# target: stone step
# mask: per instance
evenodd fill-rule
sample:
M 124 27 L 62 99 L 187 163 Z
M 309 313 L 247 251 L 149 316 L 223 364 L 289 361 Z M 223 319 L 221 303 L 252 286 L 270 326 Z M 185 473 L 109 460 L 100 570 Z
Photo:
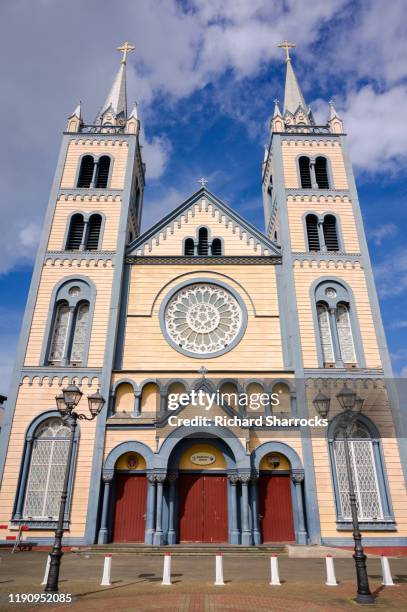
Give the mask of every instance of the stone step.
M 286 545 L 262 546 L 218 545 L 179 545 L 158 547 L 158 546 L 124 544 L 109 544 L 105 545 L 100 545 L 72 547 L 71 551 L 83 554 L 124 554 L 161 556 L 166 553 L 170 553 L 174 556 L 212 556 L 219 552 L 226 556 L 269 556 L 273 554 L 286 555 L 287 551 Z

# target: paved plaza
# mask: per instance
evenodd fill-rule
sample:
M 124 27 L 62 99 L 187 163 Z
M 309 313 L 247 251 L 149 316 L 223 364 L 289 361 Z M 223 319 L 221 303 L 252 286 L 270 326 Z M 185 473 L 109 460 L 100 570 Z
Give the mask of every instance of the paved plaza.
M 47 556 L 46 552 L 30 552 L 11 554 L 7 551 L 0 551 L 0 610 L 57 610 L 63 607 L 70 610 L 160 611 L 205 612 L 236 611 L 240 610 L 260 612 L 264 610 L 279 611 L 333 612 L 341 610 L 354 610 L 358 607 L 353 600 L 355 592 L 353 558 L 335 559 L 336 576 L 339 583 L 337 587 L 325 586 L 325 559 L 291 559 L 284 556 L 279 559 L 281 586 L 269 586 L 270 560 L 266 557 L 224 556 L 224 570 L 225 586 L 214 586 L 215 556 L 172 557 L 172 577 L 174 584 L 167 587 L 161 585 L 163 556 L 140 556 L 132 554 L 114 554 L 112 560 L 112 587 L 100 587 L 103 565 L 103 555 L 66 553 L 62 561 L 60 592 L 73 594 L 73 602 L 68 604 L 27 604 L 9 603 L 9 593 L 42 593 L 41 585 Z M 407 610 L 407 558 L 390 559 L 392 574 L 397 586 L 384 588 L 381 584 L 380 558 L 369 558 L 368 565 L 371 587 L 377 598 L 375 609 L 386 610 Z

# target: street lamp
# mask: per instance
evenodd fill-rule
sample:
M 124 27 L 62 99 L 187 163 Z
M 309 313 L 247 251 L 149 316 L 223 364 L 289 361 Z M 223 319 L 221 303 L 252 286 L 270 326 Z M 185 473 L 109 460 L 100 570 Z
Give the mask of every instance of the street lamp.
M 349 437 L 352 433 L 353 427 L 363 407 L 364 400 L 361 398 L 345 384 L 340 392 L 336 396 L 343 411 L 340 416 L 339 423 L 343 433 L 343 437 L 349 492 L 349 497 L 352 519 L 353 528 L 354 550 L 353 557 L 355 561 L 356 574 L 357 578 L 357 589 L 356 602 L 362 604 L 370 604 L 374 603 L 375 599 L 370 590 L 366 564 L 366 556 L 363 549 L 362 542 L 362 536 L 359 526 L 357 507 L 351 463 L 349 444 Z M 316 410 L 322 417 L 326 417 L 329 411 L 330 399 L 320 393 L 315 398 L 313 402 Z
M 64 520 L 68 491 L 69 475 L 72 458 L 77 420 L 93 420 L 100 412 L 105 402 L 98 389 L 96 393 L 88 396 L 88 404 L 90 416 L 74 411 L 80 400 L 83 394 L 76 385 L 70 384 L 55 398 L 57 407 L 62 419 L 70 428 L 70 436 L 64 480 L 60 504 L 59 513 L 53 548 L 50 554 L 50 565 L 45 592 L 52 593 L 58 592 L 59 575 L 61 559 L 63 554 L 62 549 L 62 544 Z

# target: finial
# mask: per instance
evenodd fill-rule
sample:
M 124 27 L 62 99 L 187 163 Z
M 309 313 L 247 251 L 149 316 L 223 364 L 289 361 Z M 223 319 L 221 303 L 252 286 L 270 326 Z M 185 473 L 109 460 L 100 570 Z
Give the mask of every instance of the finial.
M 336 110 L 334 100 L 332 97 L 329 101 L 330 111 L 330 120 L 331 120 L 335 117 L 339 118 L 339 116 Z
M 295 48 L 296 46 L 296 44 L 288 42 L 289 41 L 285 40 L 283 42 L 277 45 L 280 48 L 284 48 L 286 53 L 286 62 L 292 61 L 291 60 L 289 53 L 289 49 Z
M 281 113 L 279 107 L 279 102 L 278 98 L 275 98 L 274 103 L 275 103 L 274 112 L 274 117 L 279 116 L 281 116 Z
M 127 53 L 131 52 L 136 48 L 127 41 L 117 48 L 117 50 L 122 52 L 123 54 L 121 62 L 122 64 L 126 64 L 127 54 Z
M 198 179 L 198 183 L 200 183 L 202 188 L 206 188 L 205 187 L 208 182 L 208 180 L 204 177 L 200 177 L 202 178 Z
M 203 379 L 205 378 L 205 374 L 209 371 L 208 370 L 205 366 L 201 366 L 198 371 L 201 375 Z

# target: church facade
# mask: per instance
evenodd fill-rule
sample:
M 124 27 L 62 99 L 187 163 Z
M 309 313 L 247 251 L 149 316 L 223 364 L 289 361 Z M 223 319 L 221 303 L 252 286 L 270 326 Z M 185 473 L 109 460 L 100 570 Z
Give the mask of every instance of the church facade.
M 70 434 L 57 409 L 55 399 L 69 383 L 77 384 L 83 394 L 77 410 L 87 412 L 87 396 L 99 389 L 106 403 L 95 421 L 79 421 L 71 460 L 64 543 L 73 545 L 118 542 L 170 545 L 185 542 L 227 543 L 246 546 L 280 542 L 350 546 L 352 529 L 343 442 L 337 437 L 340 408 L 337 396 L 344 388 L 354 390 L 363 406 L 349 444 L 362 534 L 367 545 L 402 546 L 407 544 L 406 488 L 407 452 L 402 432 L 397 395 L 391 383 L 392 373 L 343 123 L 331 102 L 327 124 L 317 126 L 302 94 L 287 49 L 284 106 L 276 102 L 261 172 L 266 232 L 259 231 L 204 186 L 147 231 L 140 233 L 145 179 L 137 107 L 127 113 L 125 54 L 111 89 L 93 124 L 85 124 L 80 106 L 73 113 L 64 132 L 24 318 L 13 377 L 0 439 L 0 519 L 3 539 L 16 533 L 20 525 L 29 525 L 29 540 L 50 544 L 56 524 Z M 200 391 L 226 394 L 230 401 L 203 408 L 189 403 L 173 408 L 169 400 Z M 306 420 L 318 417 L 316 397 L 329 398 L 328 426 L 310 426 Z M 240 405 L 236 397 L 259 398 L 263 393 L 279 398 L 277 404 L 266 406 Z M 273 427 L 243 420 L 250 417 L 277 417 Z M 222 417 L 222 424 L 204 421 L 202 415 Z M 284 423 L 290 418 L 298 419 L 292 427 Z

